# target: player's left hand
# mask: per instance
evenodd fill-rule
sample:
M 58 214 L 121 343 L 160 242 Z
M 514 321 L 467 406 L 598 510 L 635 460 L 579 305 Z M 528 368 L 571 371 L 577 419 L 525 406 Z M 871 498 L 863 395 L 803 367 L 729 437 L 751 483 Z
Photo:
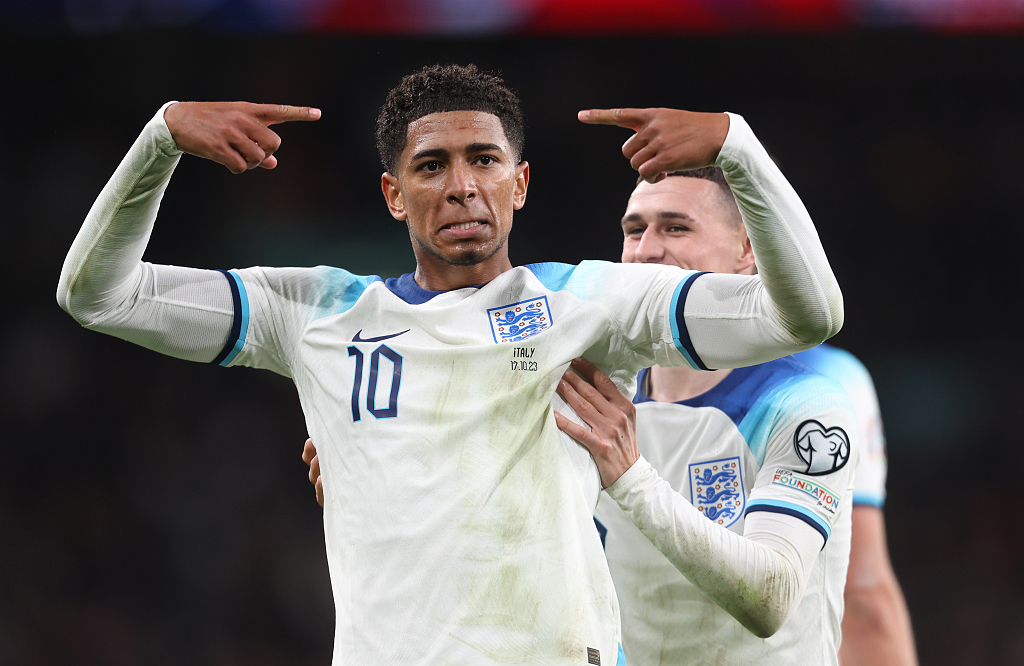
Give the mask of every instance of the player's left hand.
M 582 110 L 578 115 L 579 121 L 590 124 L 610 124 L 634 130 L 635 134 L 624 143 L 621 151 L 636 171 L 648 182 L 657 182 L 673 171 L 692 169 L 713 165 L 725 141 L 730 125 L 729 116 L 724 113 L 701 113 L 665 108 L 619 108 Z
M 310 468 L 308 476 L 310 481 L 315 487 L 316 498 L 318 503 L 322 506 L 324 505 L 324 499 L 322 482 L 317 451 L 310 438 L 305 441 L 302 455 L 302 459 Z
M 638 460 L 639 454 L 636 437 L 636 410 L 632 402 L 620 392 L 612 380 L 592 363 L 581 358 L 572 361 L 573 372 L 568 369 L 559 382 L 557 391 L 591 429 L 586 428 L 570 420 L 556 410 L 555 417 L 557 426 L 589 450 L 597 463 L 603 487 L 609 487 Z

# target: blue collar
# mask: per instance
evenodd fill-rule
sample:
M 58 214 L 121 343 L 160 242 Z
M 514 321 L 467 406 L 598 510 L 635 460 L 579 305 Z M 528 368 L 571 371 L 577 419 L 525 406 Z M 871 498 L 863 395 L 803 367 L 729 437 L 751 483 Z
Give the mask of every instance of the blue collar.
M 385 282 L 386 287 L 393 293 L 404 301 L 412 305 L 416 305 L 425 303 L 437 296 L 449 292 L 445 291 L 432 291 L 424 289 L 415 282 L 413 273 L 407 273 L 397 278 L 388 278 Z M 482 285 L 472 285 L 473 288 L 479 289 Z

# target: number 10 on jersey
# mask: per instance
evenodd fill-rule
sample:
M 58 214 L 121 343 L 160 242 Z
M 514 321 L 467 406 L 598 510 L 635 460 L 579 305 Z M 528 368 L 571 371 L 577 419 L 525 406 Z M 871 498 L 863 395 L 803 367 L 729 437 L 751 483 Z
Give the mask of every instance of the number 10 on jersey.
M 370 354 L 369 377 L 365 401 L 366 409 L 376 418 L 392 418 L 398 416 L 398 396 L 402 373 L 403 357 L 397 352 L 386 345 L 380 345 Z M 348 351 L 349 357 L 354 356 L 356 365 L 354 375 L 351 404 L 353 422 L 361 421 L 360 400 L 364 363 L 364 353 L 354 346 L 349 346 Z M 382 375 L 380 368 L 382 355 L 391 365 L 390 382 L 387 407 L 377 408 L 378 379 L 384 380 L 388 377 L 387 368 Z

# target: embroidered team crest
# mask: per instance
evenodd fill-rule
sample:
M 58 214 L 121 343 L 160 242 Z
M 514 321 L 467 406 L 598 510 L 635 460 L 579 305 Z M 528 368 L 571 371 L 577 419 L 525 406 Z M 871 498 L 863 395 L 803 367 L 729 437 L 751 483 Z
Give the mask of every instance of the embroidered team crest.
M 531 337 L 550 327 L 552 322 L 550 310 L 546 296 L 542 296 L 537 298 L 487 310 L 494 339 L 496 343 L 516 343 Z
M 689 475 L 691 494 L 691 503 L 709 519 L 718 524 L 727 527 L 735 523 L 743 513 L 746 497 L 743 486 L 740 460 L 738 456 L 722 459 L 689 464 Z
M 807 465 L 806 474 L 816 476 L 828 474 L 839 470 L 849 461 L 850 447 L 848 436 L 841 427 L 827 428 L 812 418 L 800 424 L 794 436 L 794 447 L 801 460 Z

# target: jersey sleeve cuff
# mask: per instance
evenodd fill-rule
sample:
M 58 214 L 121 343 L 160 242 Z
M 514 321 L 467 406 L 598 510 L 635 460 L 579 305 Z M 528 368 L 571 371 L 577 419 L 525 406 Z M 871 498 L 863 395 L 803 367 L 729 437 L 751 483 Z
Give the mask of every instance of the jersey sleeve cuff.
M 223 366 L 229 366 L 244 346 L 248 329 L 249 313 L 248 299 L 243 280 L 236 272 L 219 270 L 227 279 L 231 290 L 233 307 L 233 318 L 232 327 L 227 340 L 222 350 L 211 363 Z
M 793 503 L 778 500 L 766 499 L 755 499 L 748 502 L 744 515 L 759 511 L 769 512 L 792 516 L 805 522 L 821 534 L 825 544 L 830 537 L 831 531 L 829 524 L 807 508 Z
M 696 279 L 707 272 L 696 272 L 687 276 L 678 283 L 672 298 L 671 310 L 672 314 L 671 321 L 672 335 L 676 347 L 683 356 L 688 364 L 694 369 L 705 370 L 709 369 L 700 358 L 694 347 L 687 328 L 685 318 L 685 304 L 689 291 Z
M 171 157 L 182 154 L 171 134 L 165 120 L 165 113 L 168 107 L 177 102 L 175 101 L 170 101 L 161 106 L 150 122 L 149 125 L 154 133 L 154 137 L 157 148 L 165 155 Z
M 742 116 L 730 112 L 726 112 L 730 120 L 730 126 L 725 140 L 714 165 L 721 167 L 724 171 L 729 172 L 741 167 L 741 157 L 744 151 L 745 145 L 753 136 L 753 132 Z
M 617 502 L 631 492 L 638 483 L 649 473 L 653 471 L 653 469 L 649 462 L 641 455 L 633 465 L 624 473 L 610 486 L 604 490 Z
M 857 506 L 866 506 L 880 509 L 884 508 L 885 502 L 885 496 L 873 493 L 862 492 L 858 492 L 855 490 L 852 497 L 852 505 Z

